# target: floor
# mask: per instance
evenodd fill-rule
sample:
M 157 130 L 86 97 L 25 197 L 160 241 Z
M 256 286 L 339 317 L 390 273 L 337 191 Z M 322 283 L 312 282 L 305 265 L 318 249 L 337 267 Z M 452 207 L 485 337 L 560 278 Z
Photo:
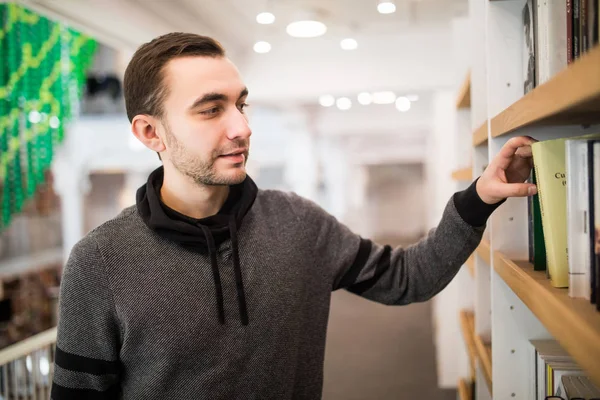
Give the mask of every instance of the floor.
M 412 399 L 445 400 L 456 399 L 456 390 L 442 390 L 437 388 L 436 375 L 435 354 L 432 325 L 432 311 L 430 302 L 415 304 L 399 307 L 387 307 L 364 299 L 343 290 L 333 293 L 329 325 L 325 363 L 325 378 L 323 400 L 393 400 Z

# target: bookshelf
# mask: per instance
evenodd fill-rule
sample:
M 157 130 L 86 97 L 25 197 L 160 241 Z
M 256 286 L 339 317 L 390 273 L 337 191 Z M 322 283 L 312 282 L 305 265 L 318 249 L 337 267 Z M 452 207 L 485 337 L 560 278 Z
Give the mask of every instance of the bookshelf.
M 493 393 L 492 362 L 492 348 L 490 343 L 486 343 L 481 337 L 476 335 L 475 338 L 475 343 L 477 351 L 478 359 L 482 366 L 483 371 L 485 380 L 490 393 Z
M 475 260 L 473 255 L 471 255 L 466 262 L 466 265 L 468 269 L 471 276 L 474 277 L 475 277 Z
M 460 379 L 458 383 L 458 398 L 461 400 L 472 400 L 470 385 L 465 379 Z
M 456 381 L 460 399 L 465 392 L 464 384 L 472 381 L 473 352 L 475 352 L 475 381 L 474 400 L 500 399 L 530 400 L 536 398 L 531 373 L 534 367 L 530 339 L 556 339 L 593 381 L 600 387 L 600 313 L 587 300 L 570 298 L 567 290 L 552 287 L 544 272 L 534 271 L 528 260 L 528 214 L 526 198 L 510 198 L 489 218 L 482 241 L 459 275 L 455 325 L 465 344 L 459 365 L 460 375 Z M 525 0 L 484 1 L 468 0 L 469 10 L 464 36 L 458 38 L 460 44 L 469 47 L 469 64 L 456 74 L 455 103 L 451 105 L 458 119 L 468 118 L 468 123 L 457 124 L 454 137 L 456 141 L 454 164 L 447 170 L 456 190 L 463 190 L 474 179 L 478 177 L 507 141 L 516 136 L 530 136 L 541 141 L 600 132 L 600 46 L 596 46 L 529 92 L 524 95 L 523 48 L 524 43 L 523 14 Z M 467 86 L 463 76 L 468 76 L 469 108 L 458 108 Z M 469 180 L 456 179 L 468 176 L 463 170 L 464 165 L 471 165 L 471 175 Z M 469 153 L 462 151 L 468 145 Z
M 473 134 L 473 146 L 479 146 L 484 145 L 487 143 L 488 137 L 488 126 L 487 121 L 483 124 L 478 128 L 477 128 Z
M 598 70 L 600 63 L 600 46 L 596 47 L 574 62 L 547 82 L 537 87 L 491 119 L 491 137 L 499 137 L 520 128 L 539 125 L 567 125 L 575 123 L 582 124 L 600 123 L 600 74 Z
M 543 271 L 534 271 L 532 265 L 526 261 L 513 261 L 501 253 L 495 251 L 494 258 L 494 269 L 504 281 L 552 334 L 596 383 L 600 385 L 600 313 L 596 311 L 594 306 L 584 299 L 570 298 L 566 289 L 553 288 Z
M 468 167 L 459 169 L 453 171 L 451 176 L 453 180 L 458 181 L 471 181 L 472 179 L 472 167 Z
M 471 104 L 471 99 L 470 95 L 471 89 L 471 83 L 470 74 L 468 73 L 461 87 L 457 98 L 456 105 L 457 109 L 466 109 L 470 108 Z
M 466 310 L 461 311 L 459 316 L 462 335 L 468 352 L 469 364 L 471 373 L 469 374 L 472 379 L 474 376 L 478 354 L 475 342 L 475 335 L 474 316 L 473 312 Z

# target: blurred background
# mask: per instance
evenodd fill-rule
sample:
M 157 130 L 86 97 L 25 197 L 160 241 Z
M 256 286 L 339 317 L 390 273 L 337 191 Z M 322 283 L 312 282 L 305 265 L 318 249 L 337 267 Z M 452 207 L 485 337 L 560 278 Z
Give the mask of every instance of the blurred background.
M 460 153 L 454 139 L 457 121 L 456 95 L 467 73 L 469 48 L 467 0 L 25 0 L 17 2 L 0 1 L 0 186 L 2 213 L 0 221 L 0 347 L 14 346 L 35 335 L 47 333 L 51 346 L 61 269 L 73 245 L 89 231 L 134 203 L 135 191 L 161 162 L 132 135 L 123 104 L 122 81 L 124 69 L 138 45 L 171 31 L 186 31 L 212 36 L 221 42 L 241 73 L 250 91 L 248 111 L 253 132 L 248 171 L 260 187 L 292 191 L 314 200 L 357 233 L 383 243 L 406 246 L 418 240 L 439 221 L 443 209 L 458 185 L 449 178 Z M 327 344 L 324 399 L 445 399 L 456 398 L 458 326 L 446 332 L 438 328 L 445 317 L 444 307 L 457 296 L 452 285 L 430 302 L 402 307 L 385 307 L 344 292 L 334 293 Z M 42 377 L 51 374 L 51 351 L 31 354 L 11 367 L 14 371 L 39 370 Z

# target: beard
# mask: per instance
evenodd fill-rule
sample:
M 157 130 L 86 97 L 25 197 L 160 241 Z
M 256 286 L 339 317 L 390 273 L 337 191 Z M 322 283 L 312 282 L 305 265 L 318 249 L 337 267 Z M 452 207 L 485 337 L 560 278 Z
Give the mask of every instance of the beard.
M 216 168 L 215 164 L 221 154 L 226 154 L 240 148 L 249 148 L 249 140 L 237 139 L 232 141 L 230 145 L 224 148 L 213 150 L 208 158 L 204 160 L 197 156 L 189 152 L 186 148 L 175 136 L 168 125 L 164 123 L 166 135 L 166 143 L 170 149 L 170 161 L 177 170 L 184 175 L 190 178 L 196 183 L 200 185 L 223 186 L 235 185 L 241 183 L 245 180 L 246 176 L 245 166 L 249 155 L 249 151 L 244 152 L 244 164 L 242 170 L 219 173 Z

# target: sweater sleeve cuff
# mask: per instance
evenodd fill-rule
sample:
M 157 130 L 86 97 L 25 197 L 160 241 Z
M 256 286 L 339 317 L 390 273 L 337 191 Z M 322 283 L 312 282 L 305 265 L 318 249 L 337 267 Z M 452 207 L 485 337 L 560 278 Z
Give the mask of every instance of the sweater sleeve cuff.
M 466 189 L 455 193 L 453 197 L 456 210 L 462 219 L 470 225 L 474 227 L 480 227 L 486 224 L 488 218 L 498 207 L 506 201 L 506 199 L 494 204 L 487 204 L 480 198 L 476 190 L 476 184 L 479 177 Z

